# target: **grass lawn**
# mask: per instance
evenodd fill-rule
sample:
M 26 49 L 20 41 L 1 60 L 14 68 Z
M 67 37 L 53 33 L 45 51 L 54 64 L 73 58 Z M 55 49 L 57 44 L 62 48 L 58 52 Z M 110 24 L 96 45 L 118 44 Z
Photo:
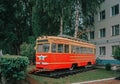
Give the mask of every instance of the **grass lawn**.
M 79 73 L 72 75 L 67 76 L 62 78 L 57 79 L 53 78 L 44 77 L 30 74 L 31 77 L 40 82 L 40 84 L 68 84 L 76 82 L 90 81 L 91 80 L 101 79 L 113 77 L 116 77 L 120 75 L 120 72 L 116 72 L 116 73 L 113 71 L 107 71 L 103 69 L 97 69 L 93 70 L 85 72 Z

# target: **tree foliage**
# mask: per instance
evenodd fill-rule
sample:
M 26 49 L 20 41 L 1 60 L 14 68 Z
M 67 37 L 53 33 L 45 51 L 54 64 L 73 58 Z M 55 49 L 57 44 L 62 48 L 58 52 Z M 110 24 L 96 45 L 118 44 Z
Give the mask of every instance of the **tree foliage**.
M 28 58 L 30 62 L 30 63 L 34 63 L 35 61 L 35 48 L 34 50 L 35 44 L 32 44 L 28 43 L 30 44 L 24 43 L 20 46 L 20 54 L 23 56 L 29 57 Z
M 60 27 L 63 32 L 63 34 L 65 34 L 73 36 L 75 31 L 75 20 L 76 13 L 75 15 L 76 7 L 76 3 L 78 0 L 0 0 L 0 49 L 4 50 L 3 51 L 3 53 L 16 54 L 20 54 L 20 45 L 25 42 L 28 42 L 29 37 L 31 37 L 31 36 L 35 38 L 42 35 L 58 35 L 60 32 Z M 81 16 L 77 17 L 80 18 L 78 22 L 78 31 L 80 31 L 85 30 L 83 29 L 88 27 L 86 26 L 93 24 L 91 20 L 90 22 L 90 18 L 96 11 L 97 13 L 97 8 L 99 5 L 101 0 L 79 0 L 78 8 L 79 7 L 80 7 L 79 14 Z
M 5 51 L 5 53 L 15 54 L 19 54 L 20 48 L 20 44 L 25 41 L 26 41 L 29 35 L 31 35 L 31 19 L 30 21 L 31 17 L 31 10 L 32 12 L 31 7 L 30 0 L 0 0 L 0 48 L 4 50 L 2 51 Z
M 94 22 L 90 21 L 92 16 L 93 17 L 95 16 L 93 16 L 96 11 L 97 13 L 97 8 L 98 8 L 102 0 L 46 0 L 48 1 L 44 0 L 36 0 L 35 3 L 34 7 L 33 8 L 33 27 L 34 33 L 36 36 L 41 35 L 52 35 L 50 34 L 54 35 L 58 35 L 60 31 L 60 28 L 63 28 L 63 33 L 66 34 L 73 35 L 75 30 L 75 22 L 76 24 L 75 18 L 76 14 L 75 13 L 76 9 L 76 5 L 78 5 L 79 17 L 77 18 L 82 18 L 82 22 L 81 20 L 80 22 L 81 19 L 77 19 L 79 20 L 78 23 L 78 29 L 79 27 L 78 31 L 82 31 L 84 29 L 81 29 L 83 26 L 88 27 L 88 25 L 93 25 L 93 23 Z M 61 23 L 61 18 L 62 20 L 62 26 Z M 79 1 L 79 3 L 76 2 Z M 49 31 L 46 31 L 47 30 Z
M 72 13 L 70 9 L 71 9 L 70 6 L 71 5 L 70 1 L 66 0 L 46 0 L 48 1 L 44 0 L 36 0 L 35 5 L 33 8 L 33 19 L 32 17 L 33 23 L 33 31 L 35 35 L 35 36 L 42 35 L 58 35 L 59 33 L 60 24 L 60 20 L 61 18 L 63 19 L 63 23 L 67 23 L 68 20 L 66 21 L 65 19 L 70 19 L 70 14 Z

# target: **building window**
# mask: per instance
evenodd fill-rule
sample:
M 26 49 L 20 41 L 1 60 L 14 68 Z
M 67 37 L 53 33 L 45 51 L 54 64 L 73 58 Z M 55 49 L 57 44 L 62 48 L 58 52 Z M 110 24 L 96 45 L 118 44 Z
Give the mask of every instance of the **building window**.
M 103 37 L 107 36 L 106 35 L 106 29 L 104 28 L 102 29 L 100 29 L 100 33 L 99 34 L 100 38 Z
M 104 20 L 105 18 L 105 10 L 101 11 L 99 15 L 100 15 L 99 19 L 100 17 L 100 20 Z
M 100 49 L 99 53 L 100 51 L 100 55 L 106 55 L 106 47 L 104 45 L 103 47 L 99 47 L 99 51 Z
M 112 36 L 115 36 L 120 34 L 119 32 L 120 32 L 119 24 L 112 26 Z
M 115 50 L 119 48 L 119 45 L 113 45 L 112 48 L 112 56 L 113 54 L 115 51 Z
M 112 7 L 111 8 L 111 15 L 113 16 L 119 14 L 119 4 L 116 5 Z
M 89 25 L 90 23 L 90 25 L 94 23 L 94 15 L 90 16 L 88 16 L 87 21 Z
M 95 32 L 94 31 L 90 31 L 90 39 L 94 39 L 94 34 Z

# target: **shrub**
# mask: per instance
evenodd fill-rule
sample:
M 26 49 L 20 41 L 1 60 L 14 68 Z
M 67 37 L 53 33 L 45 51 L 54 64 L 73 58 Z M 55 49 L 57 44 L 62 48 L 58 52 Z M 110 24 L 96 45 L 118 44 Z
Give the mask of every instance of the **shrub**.
M 105 69 L 107 70 L 111 70 L 111 64 L 109 63 L 105 65 Z
M 23 56 L 27 56 L 28 57 L 30 62 L 33 63 L 35 62 L 35 55 L 34 44 L 30 44 L 24 43 L 20 46 L 20 54 Z
M 115 49 L 114 53 L 113 51 L 113 56 L 115 59 L 120 60 L 120 47 L 116 48 L 118 49 Z
M 97 57 L 96 61 L 96 65 L 101 65 L 99 64 L 103 61 Z
M 0 59 L 0 66 L 2 78 L 3 76 L 7 81 L 16 80 L 20 80 L 25 79 L 26 73 L 26 69 L 29 62 L 28 58 L 27 57 L 17 56 L 5 55 L 7 56 L 1 56 Z

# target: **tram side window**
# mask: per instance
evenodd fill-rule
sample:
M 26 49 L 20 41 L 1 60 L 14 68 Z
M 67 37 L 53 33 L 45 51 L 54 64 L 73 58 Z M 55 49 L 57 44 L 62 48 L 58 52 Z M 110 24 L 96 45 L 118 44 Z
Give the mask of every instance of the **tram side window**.
M 90 53 L 93 53 L 93 50 L 94 49 L 90 48 Z
M 76 53 L 76 47 L 75 46 L 71 46 L 71 53 Z
M 69 45 L 65 45 L 64 49 L 65 47 L 65 53 L 69 53 Z
M 43 52 L 49 52 L 49 44 L 43 44 Z
M 84 47 L 80 47 L 79 51 L 80 49 L 80 53 L 86 53 L 86 48 Z
M 88 48 L 88 53 L 91 53 L 89 54 L 93 53 L 92 48 Z
M 79 53 L 82 53 L 82 47 L 79 47 Z
M 80 53 L 80 50 L 78 46 L 76 46 L 76 53 Z
M 56 44 L 52 44 L 52 52 L 56 52 Z
M 84 53 L 87 53 L 87 49 L 88 48 L 84 47 Z
M 63 52 L 63 44 L 58 44 L 58 52 L 61 53 Z

